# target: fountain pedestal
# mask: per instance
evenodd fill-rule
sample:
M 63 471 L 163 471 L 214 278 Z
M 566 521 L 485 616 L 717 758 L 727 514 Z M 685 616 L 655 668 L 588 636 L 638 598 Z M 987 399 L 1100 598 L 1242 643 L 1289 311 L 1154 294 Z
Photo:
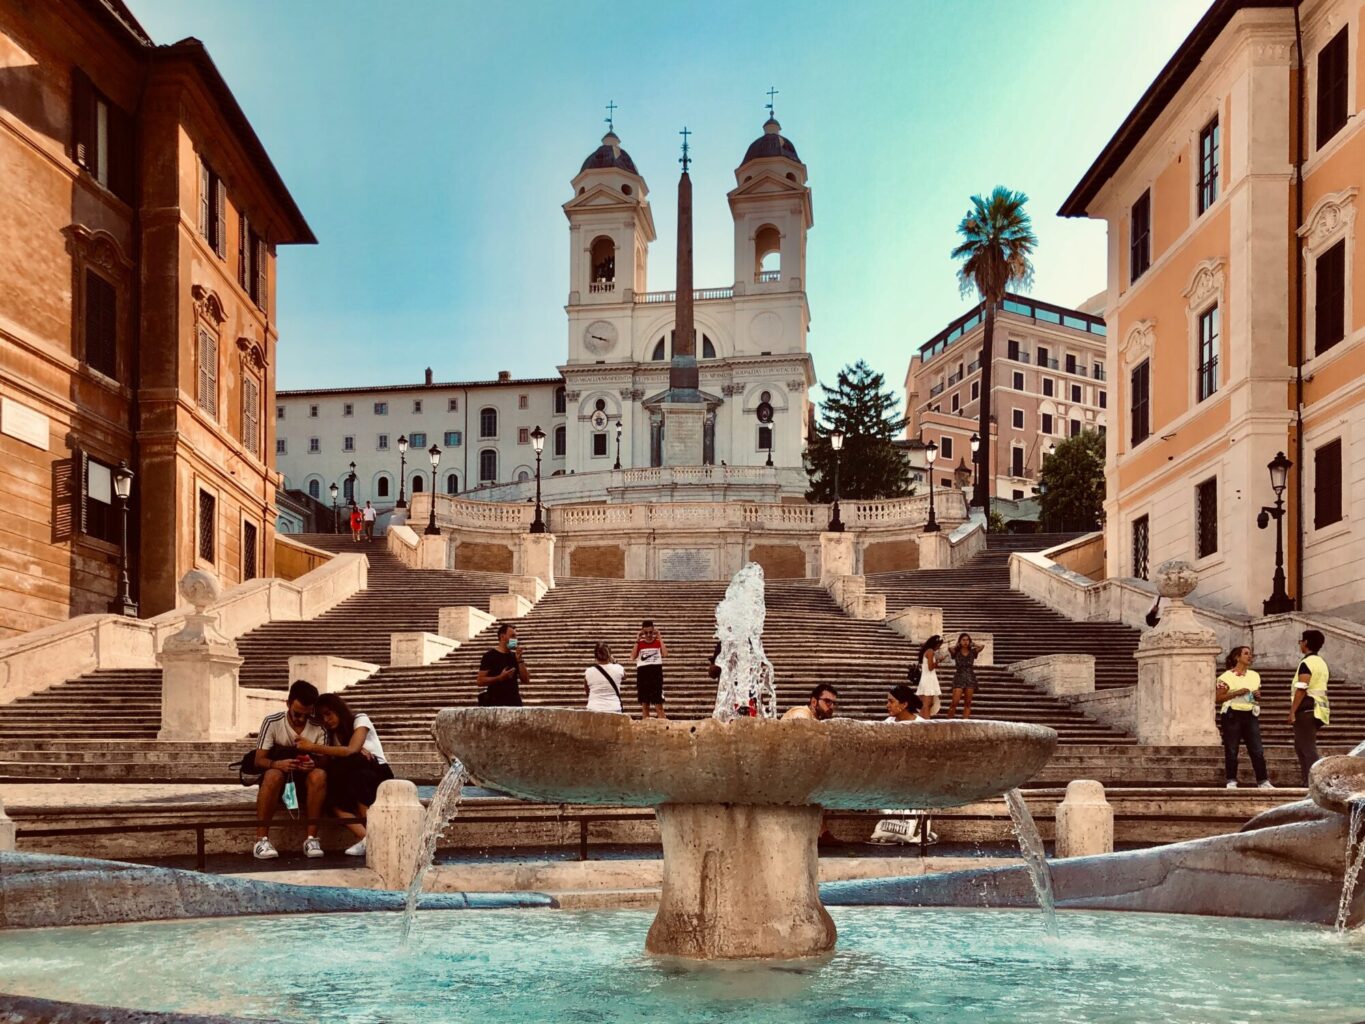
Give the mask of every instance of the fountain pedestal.
M 664 854 L 664 872 L 660 906 L 645 943 L 647 952 L 701 959 L 797 958 L 818 955 L 834 949 L 837 928 L 819 900 L 817 840 L 823 812 L 820 807 L 717 804 L 663 804 L 656 808 Z

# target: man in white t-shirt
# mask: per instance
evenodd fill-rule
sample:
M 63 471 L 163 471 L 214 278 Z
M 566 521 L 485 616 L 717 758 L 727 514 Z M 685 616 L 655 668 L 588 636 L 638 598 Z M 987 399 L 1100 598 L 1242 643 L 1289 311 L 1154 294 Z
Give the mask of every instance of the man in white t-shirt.
M 370 501 L 366 501 L 365 506 L 362 512 L 365 534 L 367 541 L 373 540 L 377 514 Z
M 286 794 L 286 787 L 291 784 L 304 791 L 308 825 L 302 852 L 309 858 L 323 857 L 323 851 L 317 836 L 317 820 L 322 816 L 326 795 L 326 770 L 309 755 L 296 753 L 300 739 L 319 744 L 326 744 L 326 730 L 312 718 L 318 695 L 316 687 L 305 681 L 294 681 L 288 693 L 285 710 L 268 715 L 261 723 L 254 765 L 263 772 L 259 785 L 257 804 L 257 830 L 253 853 L 256 859 L 273 859 L 280 856 L 268 838 L 269 824 Z

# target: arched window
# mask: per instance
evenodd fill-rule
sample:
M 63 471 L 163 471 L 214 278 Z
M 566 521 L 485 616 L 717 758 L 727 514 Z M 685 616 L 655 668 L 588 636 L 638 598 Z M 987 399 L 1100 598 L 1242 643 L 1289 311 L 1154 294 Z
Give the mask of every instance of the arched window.
M 600 236 L 593 241 L 590 251 L 590 292 L 604 292 L 613 290 L 615 279 L 615 245 L 610 237 Z
M 496 438 L 498 433 L 498 414 L 496 409 L 492 407 L 484 407 L 480 413 L 480 438 Z
M 376 497 L 381 498 L 387 498 L 390 494 L 390 482 L 388 476 L 380 476 L 376 481 Z
M 517 475 L 517 482 L 526 482 L 530 480 L 531 476 L 530 471 L 522 468 Z
M 421 474 L 417 474 L 412 477 L 410 489 L 411 493 L 415 494 L 424 492 L 424 479 Z
M 557 457 L 565 457 L 567 450 L 567 441 L 566 426 L 560 425 L 555 428 L 554 435 L 554 443 L 553 454 Z
M 554 398 L 554 412 L 557 414 L 566 414 L 566 388 L 560 387 L 555 389 Z
M 344 479 L 343 486 L 343 499 L 348 502 L 352 502 L 355 498 L 354 485 L 355 480 L 353 476 L 349 475 Z
M 459 493 L 458 473 L 450 472 L 446 478 L 446 493 L 449 495 L 454 495 Z
M 763 225 L 755 235 L 755 282 L 778 281 L 781 276 L 781 255 L 780 251 L 781 237 L 777 228 L 771 225 Z
M 716 352 L 715 347 L 711 339 L 707 336 L 703 334 L 702 339 L 702 352 L 701 357 L 704 359 L 712 359 L 716 358 Z
M 320 499 L 321 484 L 319 480 L 315 479 L 310 479 L 307 485 L 307 491 L 310 497 L 316 499 Z
M 660 337 L 655 346 L 650 357 L 650 361 L 662 361 L 666 359 L 666 342 L 664 337 Z
M 479 474 L 481 483 L 497 481 L 497 466 L 498 458 L 497 451 L 493 449 L 484 449 L 479 455 Z

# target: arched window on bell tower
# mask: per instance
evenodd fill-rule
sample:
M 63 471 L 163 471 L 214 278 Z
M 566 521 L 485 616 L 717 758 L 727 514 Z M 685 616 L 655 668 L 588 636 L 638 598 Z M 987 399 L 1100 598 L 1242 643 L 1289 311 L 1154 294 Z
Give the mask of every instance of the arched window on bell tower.
M 615 272 L 616 246 L 612 239 L 605 235 L 596 237 L 590 248 L 589 289 L 591 293 L 610 292 L 615 290 Z
M 754 257 L 755 257 L 754 279 L 756 283 L 781 280 L 781 234 L 775 226 L 768 224 L 760 228 L 755 235 Z

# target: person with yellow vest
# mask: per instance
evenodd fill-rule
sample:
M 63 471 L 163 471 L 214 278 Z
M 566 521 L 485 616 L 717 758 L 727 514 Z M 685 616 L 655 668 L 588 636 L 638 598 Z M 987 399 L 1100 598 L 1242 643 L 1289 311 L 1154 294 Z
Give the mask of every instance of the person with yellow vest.
M 1259 724 L 1261 684 L 1259 674 L 1249 668 L 1254 656 L 1250 646 L 1240 646 L 1233 649 L 1225 661 L 1225 672 L 1218 677 L 1216 696 L 1220 705 L 1219 720 L 1224 749 L 1226 788 L 1237 788 L 1239 746 L 1245 742 L 1257 783 L 1260 788 L 1273 788 L 1269 781 Z
M 1310 768 L 1319 758 L 1316 743 L 1317 730 L 1329 723 L 1330 712 L 1327 691 L 1330 670 L 1319 652 L 1326 641 L 1323 633 L 1313 628 L 1303 631 L 1299 646 L 1303 657 L 1298 667 L 1293 688 L 1289 721 L 1293 728 L 1296 753 L 1300 764 L 1304 785 L 1307 786 Z

